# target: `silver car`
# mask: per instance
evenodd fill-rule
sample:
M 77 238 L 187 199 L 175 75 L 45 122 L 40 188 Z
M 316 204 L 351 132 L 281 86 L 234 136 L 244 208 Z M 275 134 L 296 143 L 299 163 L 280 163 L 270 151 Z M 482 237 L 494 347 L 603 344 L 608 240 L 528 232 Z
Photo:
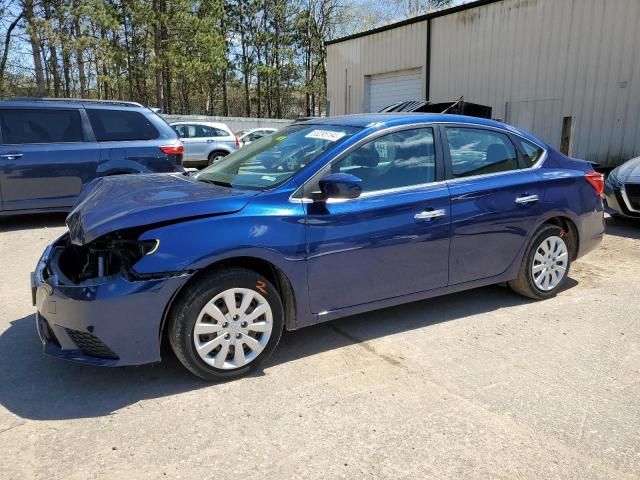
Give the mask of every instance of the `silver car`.
M 241 146 L 245 146 L 249 144 L 254 141 L 271 134 L 278 130 L 274 128 L 268 128 L 257 128 L 237 131 L 237 135 L 240 142 Z
M 203 167 L 214 163 L 230 153 L 238 149 L 241 144 L 235 134 L 224 123 L 210 122 L 175 122 L 170 124 L 179 136 L 184 145 L 183 166 L 188 167 Z

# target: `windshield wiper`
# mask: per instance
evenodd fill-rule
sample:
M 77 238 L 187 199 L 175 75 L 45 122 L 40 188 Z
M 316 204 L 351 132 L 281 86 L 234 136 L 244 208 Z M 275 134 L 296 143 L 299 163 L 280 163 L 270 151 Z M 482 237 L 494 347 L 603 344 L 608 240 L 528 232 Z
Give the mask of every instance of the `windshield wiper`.
M 232 188 L 233 188 L 233 186 L 230 182 L 218 181 L 220 180 L 204 179 L 199 178 L 196 180 L 203 182 L 212 184 L 225 187 Z

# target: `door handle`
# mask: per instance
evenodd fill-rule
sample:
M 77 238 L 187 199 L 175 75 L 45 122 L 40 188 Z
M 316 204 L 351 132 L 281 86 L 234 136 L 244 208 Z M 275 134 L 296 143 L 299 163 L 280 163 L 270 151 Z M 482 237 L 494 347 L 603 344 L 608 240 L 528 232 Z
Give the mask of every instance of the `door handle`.
M 216 140 L 211 139 L 209 139 L 205 141 L 207 142 L 205 143 L 212 143 Z
M 417 220 L 428 220 L 436 218 L 445 216 L 447 212 L 443 209 L 439 209 L 437 210 L 424 211 L 415 215 L 414 214 L 414 219 Z
M 521 205 L 526 205 L 540 201 L 539 200 L 539 196 L 537 195 L 524 195 L 526 196 L 519 197 L 515 199 L 515 203 Z
M 0 155 L 1 158 L 5 158 L 11 160 L 13 160 L 21 157 L 24 155 L 21 153 L 14 152 L 12 153 L 8 153 Z

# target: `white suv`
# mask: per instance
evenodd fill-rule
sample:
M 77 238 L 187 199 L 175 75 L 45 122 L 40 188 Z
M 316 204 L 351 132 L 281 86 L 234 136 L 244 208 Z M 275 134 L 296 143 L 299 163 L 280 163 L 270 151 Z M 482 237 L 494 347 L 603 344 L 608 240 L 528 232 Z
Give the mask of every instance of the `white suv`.
M 239 148 L 240 143 L 237 137 L 224 123 L 210 122 L 175 122 L 170 124 L 179 136 L 184 145 L 183 166 L 188 167 L 201 167 L 210 165 Z

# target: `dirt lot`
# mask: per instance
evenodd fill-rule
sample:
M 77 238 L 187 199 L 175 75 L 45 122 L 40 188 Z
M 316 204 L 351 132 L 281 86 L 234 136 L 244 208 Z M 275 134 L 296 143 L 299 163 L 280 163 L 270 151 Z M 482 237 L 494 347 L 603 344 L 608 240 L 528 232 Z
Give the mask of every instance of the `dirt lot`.
M 63 232 L 63 217 L 33 217 L 26 219 L 0 219 L 0 479 L 175 478 L 413 478 L 455 479 L 484 478 L 581 478 L 640 478 L 640 224 L 608 222 L 608 236 L 600 249 L 574 264 L 569 287 L 556 298 L 545 302 L 526 301 L 502 287 L 490 287 L 341 320 L 285 335 L 279 349 L 261 374 L 228 383 L 209 385 L 187 374 L 170 354 L 162 364 L 138 368 L 100 369 L 66 363 L 43 357 L 36 334 L 27 277 L 46 244 Z

